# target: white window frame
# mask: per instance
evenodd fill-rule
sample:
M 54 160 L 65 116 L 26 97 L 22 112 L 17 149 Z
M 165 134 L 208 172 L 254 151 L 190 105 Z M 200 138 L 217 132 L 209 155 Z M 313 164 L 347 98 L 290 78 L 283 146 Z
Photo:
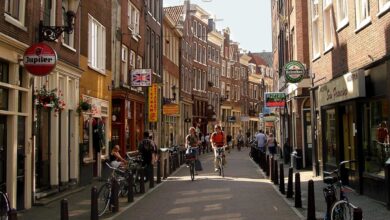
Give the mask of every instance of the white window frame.
M 222 60 L 222 67 L 221 76 L 224 76 L 225 78 L 226 74 L 226 61 L 224 60 Z
M 123 77 L 123 82 L 126 86 L 128 83 L 128 52 L 128 48 L 124 45 L 122 43 L 121 56 L 122 73 Z
M 371 23 L 371 20 L 369 6 L 369 0 L 355 0 L 355 4 L 356 22 L 356 28 L 355 32 L 359 32 L 359 31 L 367 26 Z
M 106 70 L 106 31 L 105 27 L 89 14 L 88 15 L 88 66 L 93 69 L 103 74 L 105 74 Z
M 378 2 L 379 6 L 379 10 L 378 17 L 382 15 L 390 10 L 390 0 L 379 0 Z
M 321 53 L 320 51 L 319 36 L 319 13 L 318 6 L 319 8 L 318 1 L 319 0 L 312 0 L 311 3 L 311 15 L 312 35 L 312 52 L 313 60 L 314 60 L 320 57 Z
M 61 38 L 62 45 L 74 51 L 77 51 L 74 48 L 74 30 L 71 34 L 64 32 L 62 34 L 62 40 Z M 65 1 L 67 2 L 63 1 L 62 2 L 62 7 L 64 7 L 66 12 L 67 11 L 69 10 L 69 0 Z M 68 25 L 63 22 L 67 19 L 63 17 L 65 15 L 62 15 L 62 23 L 64 26 Z M 68 35 L 69 39 L 69 43 L 65 42 L 65 35 Z M 55 24 L 55 19 L 54 22 Z M 53 10 L 55 11 L 55 9 Z M 53 13 L 55 14 L 55 12 Z
M 337 0 L 337 31 L 341 30 L 343 28 L 348 25 L 349 21 L 348 14 L 348 0 Z
M 129 63 L 129 65 L 133 68 L 131 69 L 135 69 L 136 54 L 135 53 L 133 50 L 130 50 Z
M 131 32 L 132 30 L 133 35 L 135 35 L 139 36 L 139 21 L 140 13 L 138 9 L 129 1 L 128 2 L 128 28 Z
M 324 0 L 323 3 L 323 35 L 324 49 L 324 53 L 325 53 L 332 49 L 333 47 L 334 25 L 333 27 L 333 4 L 332 0 Z
M 23 30 L 27 31 L 27 29 L 25 26 L 25 18 L 26 4 L 26 0 L 19 0 L 19 8 L 18 15 L 12 15 L 7 9 L 9 6 L 14 4 L 15 2 L 15 0 L 5 0 L 5 5 L 4 12 L 5 10 L 4 17 L 5 15 L 5 20 L 15 26 Z

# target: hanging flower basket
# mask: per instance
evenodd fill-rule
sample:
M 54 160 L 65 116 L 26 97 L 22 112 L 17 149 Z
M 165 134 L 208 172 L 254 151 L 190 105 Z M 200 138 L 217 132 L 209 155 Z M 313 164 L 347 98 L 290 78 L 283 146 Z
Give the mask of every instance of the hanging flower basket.
M 45 85 L 40 89 L 35 91 L 34 98 L 35 102 L 34 100 L 35 106 L 39 109 L 46 109 L 50 111 L 53 110 L 57 113 L 57 112 L 61 112 L 65 107 L 65 103 L 57 94 L 57 89 L 55 89 L 48 91 Z M 60 91 L 60 96 L 62 96 L 62 94 Z
M 89 103 L 85 101 L 80 101 L 79 105 L 77 109 L 77 111 L 78 113 L 90 111 L 92 107 L 93 106 Z

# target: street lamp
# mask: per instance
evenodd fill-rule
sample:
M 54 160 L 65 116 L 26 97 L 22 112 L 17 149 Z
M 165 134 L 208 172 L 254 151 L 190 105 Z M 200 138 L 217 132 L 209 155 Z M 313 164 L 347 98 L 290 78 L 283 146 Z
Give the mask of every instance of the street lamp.
M 69 3 L 69 9 L 66 13 L 66 22 L 65 26 L 47 26 L 43 25 L 43 21 L 41 20 L 39 24 L 39 40 L 40 42 L 45 41 L 53 41 L 57 40 L 60 35 L 64 32 L 65 32 L 69 34 L 73 33 L 75 22 L 76 14 L 79 7 L 80 1 L 81 0 L 70 0 Z

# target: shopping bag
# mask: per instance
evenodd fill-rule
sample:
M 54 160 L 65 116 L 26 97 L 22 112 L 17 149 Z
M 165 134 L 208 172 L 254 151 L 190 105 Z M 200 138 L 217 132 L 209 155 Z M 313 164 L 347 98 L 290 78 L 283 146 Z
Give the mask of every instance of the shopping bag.
M 203 170 L 200 160 L 195 160 L 195 170 L 198 171 L 202 171 Z

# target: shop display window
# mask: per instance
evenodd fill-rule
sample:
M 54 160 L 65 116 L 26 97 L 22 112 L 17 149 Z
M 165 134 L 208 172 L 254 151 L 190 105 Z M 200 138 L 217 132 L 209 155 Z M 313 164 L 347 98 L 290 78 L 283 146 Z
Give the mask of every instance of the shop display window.
M 325 136 L 326 134 L 325 140 L 325 144 L 324 149 L 326 153 L 326 162 L 327 164 L 336 166 L 337 162 L 337 157 L 338 147 L 336 141 L 336 126 L 335 113 L 335 109 L 327 109 L 325 113 Z
M 385 162 L 390 158 L 389 127 L 389 103 L 387 99 L 378 99 L 380 100 L 375 100 L 368 103 L 364 104 L 363 119 L 362 124 L 363 122 L 363 145 L 364 165 L 364 169 L 366 173 L 368 173 L 379 176 L 384 177 L 384 172 Z

